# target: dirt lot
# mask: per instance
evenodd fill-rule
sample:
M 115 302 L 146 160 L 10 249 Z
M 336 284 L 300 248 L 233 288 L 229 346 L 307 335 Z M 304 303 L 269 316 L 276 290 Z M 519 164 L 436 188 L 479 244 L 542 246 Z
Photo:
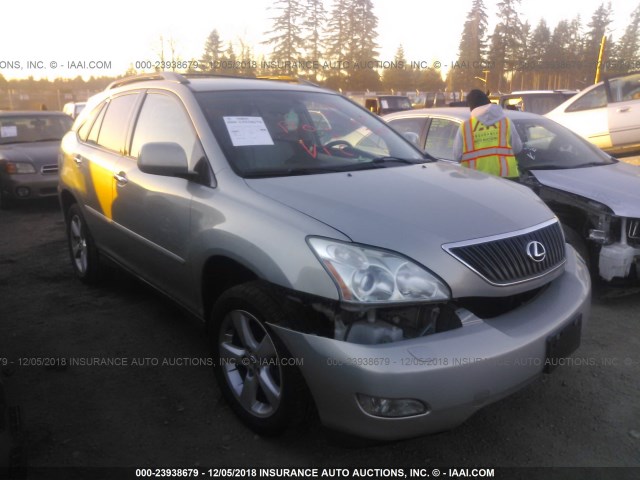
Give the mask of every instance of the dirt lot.
M 8 359 L 2 375 L 12 403 L 22 407 L 30 466 L 94 466 L 161 467 L 224 466 L 255 468 L 267 466 L 332 468 L 361 466 L 374 467 L 452 468 L 489 467 L 640 467 L 640 290 L 600 289 L 595 293 L 592 312 L 575 365 L 562 367 L 524 390 L 479 412 L 462 426 L 442 434 L 383 445 L 353 446 L 315 424 L 307 430 L 275 439 L 259 438 L 239 423 L 223 401 L 208 366 L 185 366 L 194 359 L 207 359 L 208 351 L 203 326 L 153 291 L 115 269 L 100 288 L 88 288 L 73 278 L 66 248 L 63 221 L 55 201 L 25 205 L 0 215 L 0 361 Z M 79 365 L 54 368 L 29 364 L 40 359 L 127 358 L 128 367 Z M 596 477 L 580 474 L 581 478 L 640 478 L 640 469 L 628 470 L 599 470 Z M 164 358 L 184 365 L 161 366 Z M 556 478 L 574 478 L 568 474 Z

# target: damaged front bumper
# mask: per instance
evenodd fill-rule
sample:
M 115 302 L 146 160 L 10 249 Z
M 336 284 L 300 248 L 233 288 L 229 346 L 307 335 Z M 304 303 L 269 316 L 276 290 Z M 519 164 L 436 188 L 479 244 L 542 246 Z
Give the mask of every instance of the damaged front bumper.
M 490 319 L 481 319 L 467 311 L 461 312 L 463 327 L 408 340 L 371 345 L 356 344 L 292 330 L 276 325 L 271 325 L 293 356 L 302 359 L 300 368 L 313 395 L 321 420 L 329 427 L 364 437 L 385 440 L 405 438 L 449 429 L 461 423 L 482 407 L 519 389 L 539 376 L 544 370 L 549 351 L 548 340 L 567 327 L 587 320 L 590 306 L 590 281 L 587 267 L 567 245 L 567 261 L 564 274 L 550 283 L 534 300 L 514 310 Z M 372 413 L 371 405 L 391 405 L 386 414 Z M 409 416 L 397 416 L 398 410 L 407 407 L 416 411 Z
M 620 229 L 619 242 L 603 245 L 600 250 L 599 256 L 598 267 L 599 274 L 605 281 L 610 281 L 617 277 L 622 278 L 628 278 L 631 272 L 631 267 L 639 262 L 640 258 L 640 219 L 634 219 L 620 218 Z

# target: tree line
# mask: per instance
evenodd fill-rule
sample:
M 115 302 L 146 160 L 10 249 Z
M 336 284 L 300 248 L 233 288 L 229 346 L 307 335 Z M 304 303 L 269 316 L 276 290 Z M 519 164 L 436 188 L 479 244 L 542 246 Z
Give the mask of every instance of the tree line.
M 601 3 L 585 25 L 578 13 L 575 18 L 562 20 L 552 27 L 543 19 L 534 27 L 520 17 L 518 10 L 523 0 L 500 0 L 495 5 L 498 22 L 491 33 L 488 27 L 488 11 L 484 0 L 471 0 L 459 44 L 458 59 L 451 65 L 446 80 L 442 80 L 439 69 L 414 67 L 406 61 L 402 45 L 398 46 L 391 67 L 385 68 L 379 57 L 377 38 L 378 21 L 372 0 L 334 0 L 327 8 L 322 0 L 276 0 L 270 8 L 272 28 L 264 33 L 264 44 L 270 46 L 270 53 L 255 60 L 250 48 L 240 41 L 240 52 L 232 41 L 223 42 L 217 30 L 213 29 L 205 44 L 200 66 L 211 66 L 210 70 L 229 75 L 294 75 L 307 78 L 331 88 L 346 90 L 433 90 L 446 89 L 456 91 L 481 88 L 493 91 L 506 91 L 526 89 L 579 89 L 593 83 L 602 37 L 606 37 L 606 54 L 602 69 L 605 73 L 622 73 L 640 69 L 640 5 L 635 9 L 623 34 L 615 43 L 608 29 L 613 19 L 611 3 Z
M 614 43 L 609 27 L 613 20 L 611 2 L 601 4 L 592 14 L 585 26 L 579 13 L 572 19 L 563 19 L 552 29 L 543 18 L 534 28 L 526 21 L 522 21 L 517 11 L 522 0 L 501 0 L 496 4 L 498 21 L 492 33 L 488 33 L 487 11 L 483 0 L 473 0 L 465 22 L 459 48 L 459 60 L 471 67 L 452 68 L 447 79 L 450 89 L 485 88 L 494 91 L 507 91 L 529 89 L 580 89 L 594 82 L 602 40 L 605 36 L 605 55 L 601 64 L 601 71 L 611 74 L 620 74 L 640 69 L 640 45 L 639 40 L 640 4 L 633 12 L 623 35 Z M 482 60 L 477 67 L 473 67 L 475 60 Z

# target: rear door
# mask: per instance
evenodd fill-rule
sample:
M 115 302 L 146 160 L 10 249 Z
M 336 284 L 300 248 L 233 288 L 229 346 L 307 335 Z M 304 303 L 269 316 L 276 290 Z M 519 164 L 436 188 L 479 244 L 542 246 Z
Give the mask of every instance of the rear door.
M 73 171 L 63 173 L 74 180 L 66 182 L 74 186 L 74 192 L 82 205 L 88 225 L 100 247 L 108 252 L 113 253 L 112 211 L 115 165 L 124 152 L 127 133 L 139 95 L 135 91 L 113 97 L 98 105 L 78 131 L 79 142 L 76 150 L 72 154 L 73 158 L 65 160 L 65 167 Z
M 611 140 L 614 148 L 622 148 L 640 144 L 640 74 L 627 76 L 613 79 L 609 81 L 611 97 L 611 101 L 608 106 L 608 118 Z

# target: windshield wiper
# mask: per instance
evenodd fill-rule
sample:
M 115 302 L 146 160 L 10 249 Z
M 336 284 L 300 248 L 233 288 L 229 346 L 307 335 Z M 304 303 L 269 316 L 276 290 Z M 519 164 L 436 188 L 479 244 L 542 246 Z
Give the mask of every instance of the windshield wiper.
M 325 173 L 343 172 L 345 169 L 333 167 L 306 167 L 302 168 L 292 168 L 279 170 L 257 171 L 244 174 L 244 178 L 257 178 L 280 177 L 286 176 L 307 175 Z
M 610 165 L 616 162 L 611 162 L 607 163 L 603 162 L 589 162 L 587 163 L 581 164 L 574 167 L 572 168 L 580 168 L 597 166 Z
M 369 162 L 374 164 L 395 163 L 400 163 L 404 164 L 413 165 L 421 162 L 390 156 L 381 156 L 373 159 Z

